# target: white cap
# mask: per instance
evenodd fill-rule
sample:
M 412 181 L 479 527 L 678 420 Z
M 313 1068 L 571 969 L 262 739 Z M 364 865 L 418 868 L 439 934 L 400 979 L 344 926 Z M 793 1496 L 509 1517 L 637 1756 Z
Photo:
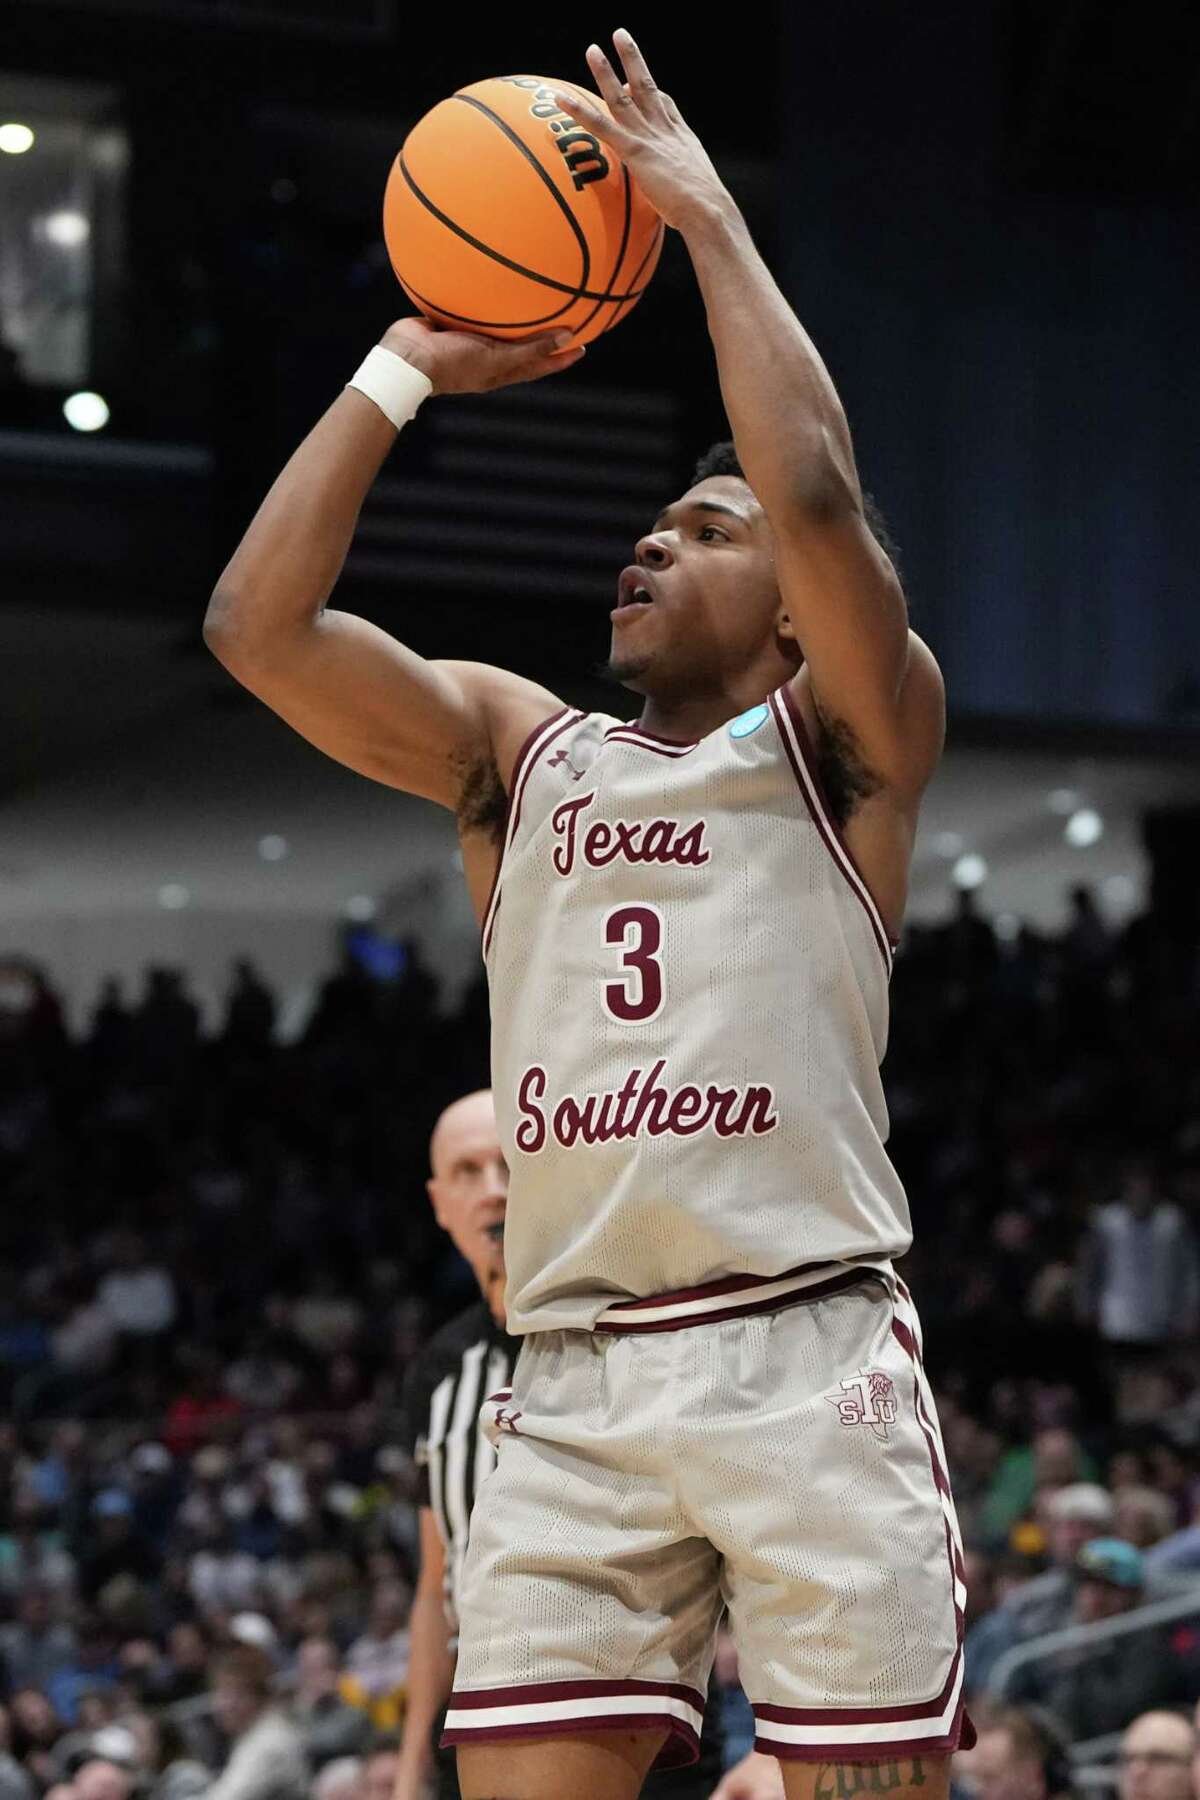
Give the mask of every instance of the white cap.
M 263 1614 L 246 1611 L 234 1615 L 229 1624 L 229 1634 L 237 1642 L 254 1646 L 273 1653 L 278 1645 L 278 1634 L 269 1619 Z
M 1114 1512 L 1114 1502 L 1107 1490 L 1097 1484 L 1081 1482 L 1067 1485 L 1053 1492 L 1045 1501 L 1046 1516 L 1052 1521 L 1059 1522 L 1070 1520 L 1105 1525 L 1111 1523 Z

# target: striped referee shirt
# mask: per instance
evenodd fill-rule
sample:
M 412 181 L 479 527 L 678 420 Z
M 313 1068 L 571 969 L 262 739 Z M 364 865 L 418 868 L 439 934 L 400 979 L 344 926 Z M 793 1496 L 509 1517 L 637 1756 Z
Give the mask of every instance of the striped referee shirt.
M 495 1452 L 478 1422 L 484 1399 L 510 1384 L 520 1340 L 507 1334 L 495 1322 L 486 1303 L 480 1300 L 439 1330 L 409 1368 L 403 1391 L 404 1440 L 417 1469 L 417 1504 L 432 1508 L 445 1549 L 445 1598 L 448 1618 L 456 1632 L 459 1613 L 458 1602 L 470 1520 L 477 1485 L 495 1464 Z

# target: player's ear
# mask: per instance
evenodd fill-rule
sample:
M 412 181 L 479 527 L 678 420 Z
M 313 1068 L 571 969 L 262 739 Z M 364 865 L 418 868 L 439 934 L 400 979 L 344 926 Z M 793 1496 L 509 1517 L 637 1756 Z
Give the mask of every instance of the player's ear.
M 798 652 L 799 646 L 796 630 L 791 620 L 787 605 L 781 601 L 775 617 L 775 629 L 777 637 L 786 643 L 795 646 Z

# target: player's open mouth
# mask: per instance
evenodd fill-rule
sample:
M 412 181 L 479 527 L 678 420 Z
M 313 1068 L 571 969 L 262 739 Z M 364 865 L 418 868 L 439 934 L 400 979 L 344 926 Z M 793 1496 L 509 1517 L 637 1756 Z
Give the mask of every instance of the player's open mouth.
M 631 609 L 645 608 L 655 603 L 657 597 L 645 571 L 638 567 L 634 566 L 625 569 L 619 578 L 617 604 L 611 613 L 612 618 Z

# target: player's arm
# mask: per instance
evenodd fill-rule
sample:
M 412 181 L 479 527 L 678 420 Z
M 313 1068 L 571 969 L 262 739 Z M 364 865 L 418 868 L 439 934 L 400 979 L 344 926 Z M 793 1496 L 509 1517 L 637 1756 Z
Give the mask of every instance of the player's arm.
M 425 1505 L 418 1510 L 420 1567 L 410 1618 L 411 1649 L 404 1728 L 393 1800 L 421 1800 L 432 1764 L 432 1732 L 436 1718 L 449 1699 L 453 1683 L 454 1661 L 449 1648 L 449 1633 L 444 1604 L 445 1551 L 432 1509 Z
M 844 758 L 880 784 L 903 796 L 919 796 L 937 764 L 944 734 L 944 689 L 936 661 L 926 645 L 909 629 L 905 601 L 895 569 L 868 525 L 846 417 L 822 360 L 759 256 L 744 221 L 732 205 L 713 204 L 684 233 L 705 301 L 723 395 L 741 465 L 772 526 L 780 592 L 805 660 L 800 685 L 807 685 L 819 718 Z
M 531 728 L 561 704 L 539 685 L 485 665 L 426 661 L 367 620 L 326 607 L 346 558 L 361 506 L 398 432 L 387 416 L 363 392 L 347 387 L 305 439 L 271 488 L 212 593 L 204 626 L 205 642 L 231 673 L 319 749 L 367 776 L 454 808 L 464 772 L 484 754 L 494 757 L 506 782 L 517 749 Z M 508 345 L 465 333 L 436 331 L 422 321 L 408 318 L 390 328 L 382 344 L 429 377 L 435 394 L 477 392 L 539 377 L 573 365 L 582 351 L 552 356 L 553 338 Z
M 941 753 L 944 700 L 940 674 L 931 653 L 908 629 L 905 601 L 895 571 L 867 525 L 847 421 L 827 369 L 754 247 L 748 227 L 700 143 L 669 96 L 661 92 L 628 32 L 614 38 L 628 81 L 627 94 L 608 60 L 594 45 L 587 59 L 612 116 L 563 90 L 561 101 L 629 163 L 646 197 L 684 238 L 702 291 L 723 394 L 741 465 L 774 530 L 780 588 L 806 662 L 802 673 L 823 724 L 878 780 L 904 797 L 919 794 Z

